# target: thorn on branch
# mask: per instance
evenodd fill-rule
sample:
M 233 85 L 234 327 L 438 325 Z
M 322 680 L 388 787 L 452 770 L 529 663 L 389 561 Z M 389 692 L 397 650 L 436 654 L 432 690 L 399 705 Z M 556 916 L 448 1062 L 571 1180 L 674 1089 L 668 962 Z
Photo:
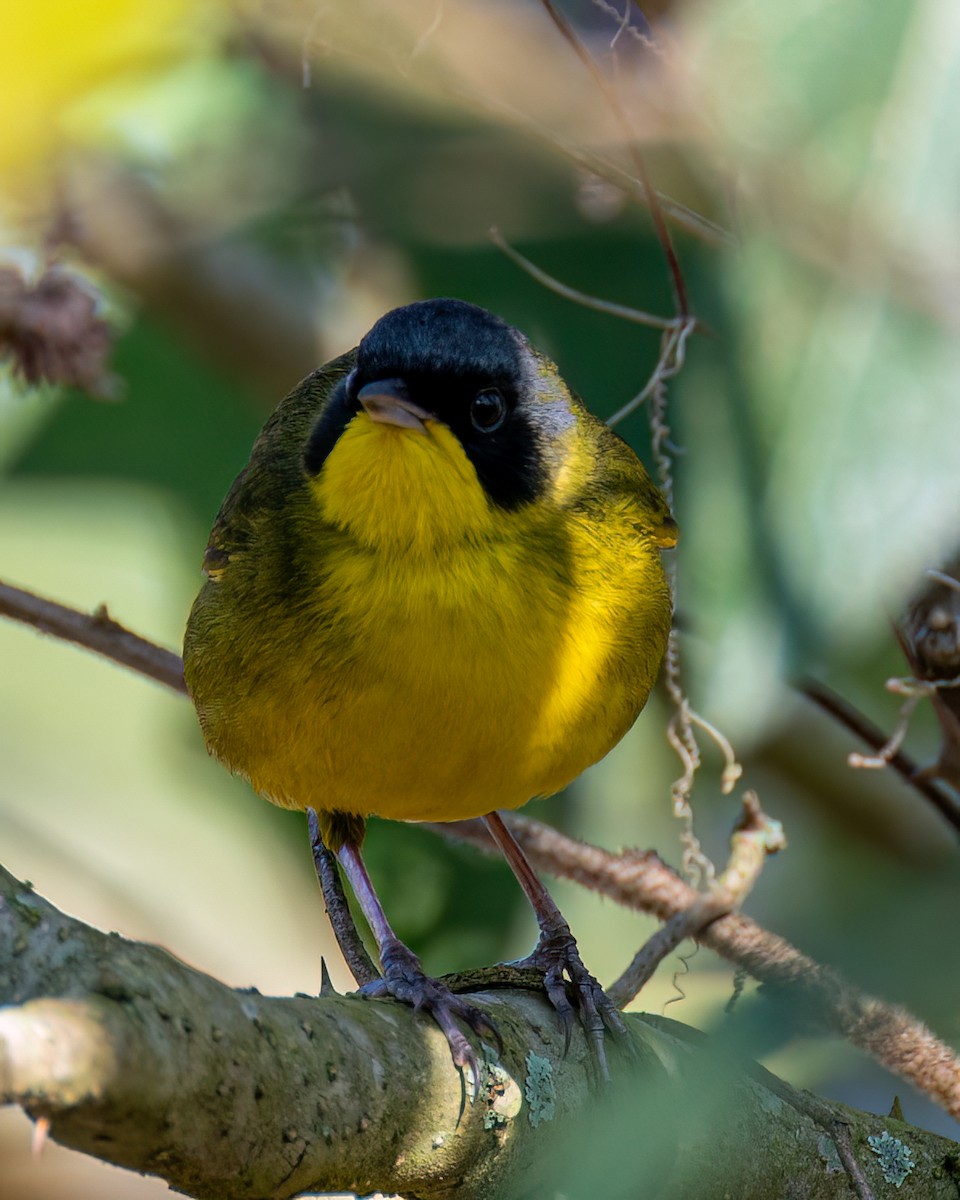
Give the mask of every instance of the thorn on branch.
M 319 991 L 319 997 L 325 997 L 334 996 L 338 994 L 331 980 L 325 959 L 321 955 L 321 979 Z
M 135 634 L 111 618 L 103 604 L 91 614 L 83 613 L 0 581 L 0 616 L 6 616 L 28 625 L 41 632 L 72 642 L 153 679 L 181 693 L 186 694 L 182 663 L 178 655 Z
M 36 1121 L 33 1130 L 31 1140 L 31 1153 L 34 1159 L 39 1159 L 42 1155 L 50 1131 L 51 1123 L 50 1119 L 45 1116 L 41 1116 Z

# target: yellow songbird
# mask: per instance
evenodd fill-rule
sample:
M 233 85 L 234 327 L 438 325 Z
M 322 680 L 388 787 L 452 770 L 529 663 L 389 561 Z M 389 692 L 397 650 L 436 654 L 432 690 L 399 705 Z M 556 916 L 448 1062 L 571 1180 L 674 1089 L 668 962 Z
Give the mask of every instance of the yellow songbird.
M 568 1029 L 572 1013 L 565 978 L 603 1064 L 603 1026 L 620 1029 L 619 1016 L 582 962 L 569 928 L 495 810 L 512 809 L 562 788 L 614 746 L 635 721 L 657 677 L 671 622 L 671 601 L 659 549 L 676 544 L 677 530 L 666 503 L 633 451 L 571 393 L 554 365 L 513 328 L 489 312 L 459 300 L 435 298 L 385 314 L 354 350 L 308 376 L 272 413 L 215 521 L 204 563 L 207 578 L 189 617 L 184 649 L 186 679 L 211 753 L 278 806 L 317 810 L 323 840 L 337 855 L 377 939 L 385 978 L 370 991 L 394 995 L 430 1012 L 446 1032 L 457 1066 L 477 1063 L 455 1016 L 480 1033 L 491 1027 L 478 1010 L 425 976 L 418 960 L 394 935 L 359 857 L 367 815 L 407 821 L 446 821 L 483 816 L 537 912 L 542 937 L 525 963 L 543 968 L 547 992 Z

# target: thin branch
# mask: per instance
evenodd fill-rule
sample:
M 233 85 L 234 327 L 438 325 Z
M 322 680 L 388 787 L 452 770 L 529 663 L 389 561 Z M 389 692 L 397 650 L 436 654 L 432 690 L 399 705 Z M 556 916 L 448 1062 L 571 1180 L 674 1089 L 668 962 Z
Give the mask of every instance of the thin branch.
M 493 243 L 532 278 L 553 292 L 586 308 L 624 319 L 633 323 L 664 330 L 676 328 L 676 318 L 666 318 L 590 295 L 565 284 L 540 268 L 506 241 L 497 227 L 492 227 L 489 235 Z
M 697 898 L 690 908 L 671 917 L 650 936 L 618 978 L 604 989 L 608 997 L 618 1008 L 623 1009 L 636 998 L 664 960 L 688 938 L 695 938 L 705 926 L 730 910 L 724 899 L 712 891 Z
M 834 1105 L 806 1091 L 782 1091 L 779 1086 L 780 1081 L 763 1068 L 758 1066 L 756 1077 L 793 1107 L 809 1116 L 832 1140 L 836 1149 L 838 1158 L 849 1179 L 858 1200 L 876 1200 L 854 1151 L 849 1124 Z
M 636 194 L 639 201 L 646 207 L 648 203 L 647 195 L 637 189 L 637 180 L 629 171 L 604 155 L 568 138 L 524 112 L 496 97 L 471 93 L 469 99 L 481 105 L 499 120 L 508 120 L 554 148 L 582 170 L 605 180 L 616 187 Z M 653 196 L 673 225 L 710 246 L 734 248 L 738 240 L 730 230 L 692 209 L 659 189 L 653 189 Z
M 881 751 L 888 742 L 888 735 L 851 704 L 821 682 L 808 678 L 799 682 L 798 689 L 821 709 L 876 751 Z M 889 758 L 889 765 L 906 782 L 934 806 L 941 816 L 960 834 L 960 806 L 952 796 L 923 774 L 917 763 L 907 755 L 898 751 Z
M 592 56 L 580 40 L 573 28 L 550 0 L 541 0 L 542 5 L 561 34 L 587 69 L 621 127 L 630 153 L 638 179 L 653 221 L 656 233 L 669 267 L 677 315 L 682 318 L 690 315 L 685 282 L 657 194 L 649 178 L 644 158 L 638 147 L 635 132 L 615 90 L 610 87 Z
M 666 689 L 675 709 L 667 728 L 668 740 L 680 759 L 683 774 L 670 784 L 674 815 L 682 824 L 683 867 L 687 878 L 708 889 L 713 886 L 715 867 L 704 851 L 694 828 L 694 815 L 690 800 L 695 776 L 701 761 L 695 726 L 713 738 L 724 755 L 725 764 L 721 780 L 721 790 L 724 795 L 729 793 L 742 772 L 729 741 L 709 722 L 694 711 L 684 690 L 681 679 L 679 638 L 676 628 L 670 628 L 663 668 Z M 667 381 L 677 374 L 683 366 L 686 340 L 694 325 L 693 318 L 678 321 L 674 329 L 663 334 L 660 359 L 646 386 L 639 396 L 611 419 L 612 425 L 639 404 L 649 399 L 648 414 L 659 483 L 670 509 L 674 510 L 673 463 L 667 407 Z M 677 588 L 677 565 L 671 561 L 666 565 L 670 589 L 675 607 Z
M 91 614 L 83 613 L 0 581 L 0 614 L 22 622 L 42 632 L 84 647 L 186 695 L 182 663 L 178 655 L 131 632 L 110 617 L 104 605 Z
M 614 427 L 643 404 L 682 369 L 685 357 L 685 346 L 687 338 L 695 330 L 697 323 L 693 317 L 667 322 L 662 340 L 661 351 L 655 368 L 643 389 L 625 405 L 608 419 L 607 424 Z
M 613 4 L 609 3 L 605 0 L 592 0 L 595 6 L 608 15 L 615 18 L 618 23 L 617 31 L 610 43 L 610 49 L 614 50 L 622 35 L 626 33 L 647 50 L 658 51 L 648 21 L 638 6 L 636 12 L 643 25 L 643 29 L 638 29 L 630 23 L 631 13 L 634 7 L 632 0 L 625 0 L 623 14 L 619 13 Z
M 674 915 L 650 937 L 618 979 L 606 989 L 608 995 L 618 1007 L 624 1007 L 638 995 L 664 958 L 689 937 L 697 937 L 704 928 L 721 916 L 740 908 L 756 883 L 767 857 L 782 850 L 786 844 L 782 826 L 762 812 L 756 793 L 749 791 L 743 797 L 743 812 L 731 839 L 731 854 L 726 868 L 705 893 L 687 909 Z
M 865 1051 L 890 1071 L 913 1084 L 956 1117 L 960 1118 L 960 1059 L 909 1012 L 861 992 L 835 973 L 742 915 L 731 913 L 712 922 L 697 940 L 772 988 L 786 988 L 803 998 L 806 1015 Z M 536 868 L 575 882 L 622 905 L 666 920 L 690 908 L 702 896 L 664 863 L 655 852 L 625 851 L 617 854 L 575 840 L 550 827 L 529 818 L 512 815 L 505 820 Z M 465 841 L 490 851 L 491 844 L 479 822 L 455 822 L 428 826 L 443 836 Z
M 931 581 L 941 584 L 950 590 L 960 592 L 960 581 L 945 571 L 938 568 L 927 568 L 925 574 Z
M 755 791 L 747 790 L 742 798 L 742 812 L 731 838 L 731 853 L 726 867 L 716 880 L 716 888 L 726 895 L 731 910 L 740 908 L 753 889 L 768 858 L 786 848 L 787 842 L 781 823 L 764 812 Z
M 836 1118 L 827 1129 L 836 1147 L 838 1155 L 859 1200 L 874 1200 L 874 1194 L 867 1181 L 853 1148 L 849 1124 Z
M 923 695 L 917 691 L 905 698 L 893 730 L 882 747 L 874 755 L 864 755 L 856 751 L 850 752 L 847 757 L 848 765 L 855 769 L 886 769 L 890 764 L 891 760 L 901 748 L 908 732 L 911 718 Z

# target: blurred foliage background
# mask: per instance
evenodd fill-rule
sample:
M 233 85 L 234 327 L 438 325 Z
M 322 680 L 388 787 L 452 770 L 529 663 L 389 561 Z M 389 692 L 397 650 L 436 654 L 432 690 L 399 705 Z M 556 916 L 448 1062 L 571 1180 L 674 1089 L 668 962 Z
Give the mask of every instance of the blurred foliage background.
M 0 576 L 81 609 L 99 605 L 145 636 L 178 647 L 210 521 L 272 405 L 312 367 L 355 343 L 383 310 L 422 296 L 452 294 L 496 310 L 550 353 L 597 414 L 608 416 L 641 389 L 658 356 L 659 333 L 586 309 L 543 288 L 490 242 L 491 225 L 542 268 L 590 294 L 672 316 L 669 272 L 634 183 L 621 128 L 536 0 L 205 0 L 40 0 L 6 8 L 0 50 L 0 218 L 4 264 L 32 281 L 53 261 L 84 280 L 115 337 L 108 372 L 92 390 L 26 386 L 13 369 L 0 379 Z M 695 312 L 710 330 L 690 341 L 685 369 L 670 390 L 681 545 L 677 555 L 685 682 L 695 707 L 730 736 L 767 811 L 784 821 L 791 848 L 769 865 L 747 907 L 752 916 L 873 992 L 906 1005 L 955 1043 L 960 959 L 943 931 L 959 900 L 956 838 L 920 797 L 886 773 L 853 772 L 845 762 L 853 743 L 793 690 L 801 672 L 822 678 L 889 728 L 897 711 L 882 682 L 906 671 L 889 624 L 922 576 L 960 542 L 958 187 L 955 99 L 960 78 L 960 10 L 944 0 L 659 1 L 643 9 L 571 0 L 563 6 L 624 102 L 657 187 L 674 202 L 671 222 Z M 0 824 L 4 864 L 59 905 L 100 926 L 154 941 L 230 983 L 273 993 L 317 990 L 321 953 L 346 988 L 316 890 L 301 817 L 272 809 L 208 760 L 189 705 L 138 677 L 9 623 L 0 625 Z M 506 868 L 416 829 L 372 823 L 368 861 L 395 923 L 436 973 L 525 952 L 536 930 Z M 795 1083 L 883 1113 L 899 1090 L 907 1119 L 956 1135 L 952 1122 L 846 1046 L 819 1036 L 749 986 L 730 1019 L 733 970 L 706 953 L 668 961 L 636 1006 L 713 1030 L 735 1029 L 744 1049 Z M 528 811 L 604 846 L 653 846 L 678 865 L 681 849 L 668 786 L 680 769 L 663 736 L 671 709 L 659 695 L 621 746 L 564 794 Z M 146 1198 L 166 1189 L 51 1147 L 32 1161 L 26 1120 L 10 1111 L 0 1115 L 0 1195 Z M 599 978 L 616 976 L 653 926 L 567 884 L 554 890 Z M 718 755 L 707 746 L 694 797 L 697 827 L 708 852 L 722 862 L 737 799 L 720 795 Z M 908 746 L 922 762 L 936 756 L 936 726 L 920 712 Z M 647 422 L 639 412 L 620 429 L 649 461 Z

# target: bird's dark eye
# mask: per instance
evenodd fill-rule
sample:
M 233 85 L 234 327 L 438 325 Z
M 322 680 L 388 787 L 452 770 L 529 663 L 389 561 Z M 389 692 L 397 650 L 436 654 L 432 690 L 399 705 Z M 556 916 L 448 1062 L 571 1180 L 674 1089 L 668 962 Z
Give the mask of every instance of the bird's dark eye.
M 501 393 L 496 389 L 485 389 L 476 394 L 471 404 L 470 415 L 473 426 L 480 432 L 489 433 L 499 428 L 502 424 L 506 415 L 506 403 Z

